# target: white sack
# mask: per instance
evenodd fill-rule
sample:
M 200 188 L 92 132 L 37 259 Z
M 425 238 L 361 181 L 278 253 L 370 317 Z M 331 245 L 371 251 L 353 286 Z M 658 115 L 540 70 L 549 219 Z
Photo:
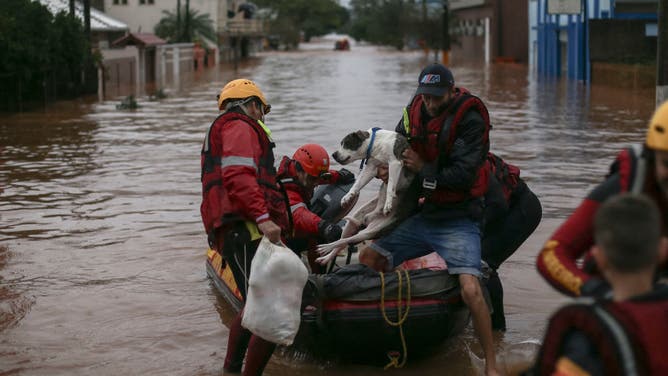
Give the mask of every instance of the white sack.
M 273 244 L 267 238 L 263 237 L 252 261 L 247 298 L 242 319 L 242 325 L 256 335 L 268 341 L 283 345 L 291 345 L 299 329 L 302 293 L 308 277 L 308 270 L 299 257 L 283 244 Z

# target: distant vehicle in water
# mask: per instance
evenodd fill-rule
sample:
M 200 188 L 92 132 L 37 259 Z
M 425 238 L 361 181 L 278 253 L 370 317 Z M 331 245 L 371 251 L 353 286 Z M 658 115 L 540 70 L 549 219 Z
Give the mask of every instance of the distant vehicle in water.
M 344 39 L 337 40 L 335 43 L 334 50 L 340 50 L 345 51 L 350 50 L 350 46 L 349 42 L 347 38 L 342 38 Z

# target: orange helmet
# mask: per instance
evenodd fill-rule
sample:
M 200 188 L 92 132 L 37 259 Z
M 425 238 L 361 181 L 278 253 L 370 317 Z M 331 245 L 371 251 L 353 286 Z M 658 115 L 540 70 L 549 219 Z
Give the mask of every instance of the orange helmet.
M 264 95 L 257 85 L 253 81 L 242 78 L 243 79 L 238 79 L 228 82 L 223 88 L 218 96 L 218 107 L 221 111 L 226 100 L 251 98 L 252 97 L 256 97 L 261 101 L 264 106 L 265 113 L 268 113 L 271 107 L 268 103 Z
M 298 162 L 302 169 L 309 175 L 317 177 L 329 171 L 329 157 L 326 150 L 322 146 L 315 144 L 305 144 L 298 148 L 293 155 L 292 159 Z

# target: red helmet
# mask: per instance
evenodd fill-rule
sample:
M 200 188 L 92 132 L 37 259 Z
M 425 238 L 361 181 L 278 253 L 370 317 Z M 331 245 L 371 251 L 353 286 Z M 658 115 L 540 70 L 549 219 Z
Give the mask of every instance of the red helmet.
M 292 159 L 298 162 L 302 169 L 309 175 L 317 177 L 329 171 L 329 157 L 326 150 L 322 146 L 315 144 L 305 144 L 298 148 L 293 155 Z

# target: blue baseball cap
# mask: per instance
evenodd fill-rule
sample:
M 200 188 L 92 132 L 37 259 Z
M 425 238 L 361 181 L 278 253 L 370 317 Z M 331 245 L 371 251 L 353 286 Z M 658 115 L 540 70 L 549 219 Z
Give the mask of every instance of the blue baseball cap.
M 442 64 L 434 63 L 424 68 L 420 74 L 418 80 L 418 88 L 415 94 L 417 95 L 421 94 L 425 94 L 437 96 L 444 96 L 448 90 L 450 90 L 454 85 L 454 78 L 450 70 Z

